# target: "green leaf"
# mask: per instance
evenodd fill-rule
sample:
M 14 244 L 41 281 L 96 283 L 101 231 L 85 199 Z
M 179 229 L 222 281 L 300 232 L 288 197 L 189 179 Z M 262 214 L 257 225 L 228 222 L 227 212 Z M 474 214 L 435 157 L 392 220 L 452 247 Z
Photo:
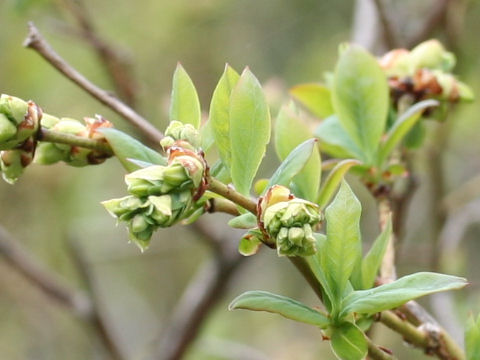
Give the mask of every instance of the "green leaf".
M 336 158 L 350 158 L 363 159 L 363 155 L 361 151 L 341 125 L 337 115 L 332 115 L 321 122 L 319 126 L 318 126 L 313 134 L 321 140 L 320 145 L 321 150 Z
M 385 310 L 395 308 L 409 301 L 419 297 L 438 292 L 463 288 L 467 284 L 466 279 L 458 277 L 442 274 L 427 272 L 421 272 L 402 277 L 394 282 L 367 290 L 355 291 L 344 299 L 342 315 L 346 315 L 353 312 L 365 314 L 373 314 Z
M 368 253 L 366 255 L 362 262 L 362 267 L 361 271 L 362 275 L 362 288 L 365 289 L 371 288 L 374 284 L 376 276 L 380 267 L 390 238 L 392 233 L 392 227 L 391 216 L 389 216 L 386 226 L 382 233 L 377 237 Z
M 307 140 L 312 138 L 312 134 L 309 128 L 295 115 L 293 103 L 291 106 L 283 106 L 278 114 L 275 125 L 275 146 L 278 157 L 283 161 L 298 145 Z M 293 180 L 294 188 L 294 192 L 298 197 L 312 201 L 316 199 L 320 183 L 321 173 L 321 161 L 319 152 L 314 150 L 310 159 L 300 172 Z
M 233 218 L 229 220 L 228 225 L 231 227 L 241 229 L 248 229 L 253 228 L 257 226 L 257 217 L 251 213 L 249 212 L 244 214 L 243 214 Z
M 244 293 L 233 300 L 229 306 L 229 310 L 240 309 L 244 309 L 256 311 L 264 311 L 278 314 L 286 318 L 297 321 L 317 326 L 323 329 L 329 325 L 330 321 L 325 315 L 297 301 L 287 297 L 270 293 L 265 291 L 250 291 L 245 293 Z
M 219 155 L 223 162 L 228 167 L 230 167 L 231 161 L 230 119 L 230 97 L 232 92 L 240 77 L 236 71 L 227 64 L 223 73 L 214 91 L 210 106 L 209 121 L 212 127 L 212 131 L 215 143 L 219 152 Z
M 330 201 L 345 175 L 352 166 L 362 164 L 357 160 L 343 160 L 335 166 L 329 174 L 327 178 L 321 188 L 319 194 L 317 201 L 321 209 L 325 208 L 325 207 Z
M 242 74 L 235 88 L 233 89 L 230 100 L 230 135 L 232 160 L 231 167 L 231 174 L 233 183 L 238 192 L 244 195 L 248 195 L 254 178 L 266 151 L 266 146 L 270 139 L 270 131 L 271 125 L 269 109 L 260 84 L 256 78 L 247 67 Z
M 290 94 L 308 110 L 314 115 L 320 118 L 325 118 L 333 114 L 333 109 L 330 89 L 324 85 L 316 83 L 309 83 L 305 84 L 302 84 L 295 86 L 290 89 Z
M 323 252 L 323 267 L 326 277 L 334 296 L 334 302 L 336 305 L 340 304 L 349 279 L 355 267 L 361 259 L 361 244 L 360 225 L 361 205 L 346 182 L 343 181 L 339 191 L 331 205 L 325 210 L 327 226 L 327 240 Z
M 250 230 L 245 234 L 244 234 L 239 243 L 238 250 L 241 255 L 246 256 L 251 256 L 256 254 L 259 250 L 262 244 L 262 240 L 263 236 L 262 232 L 259 228 L 255 228 Z
M 214 143 L 215 142 L 213 134 L 212 123 L 211 121 L 207 121 L 200 129 L 201 149 L 205 152 L 207 152 Z
M 137 140 L 130 136 L 118 130 L 111 128 L 96 129 L 103 134 L 111 147 L 115 155 L 127 171 L 132 172 L 142 167 L 134 163 L 129 159 L 137 160 L 148 163 L 160 165 L 166 165 L 167 161 L 161 154 L 147 147 Z
M 411 107 L 400 116 L 389 131 L 386 139 L 380 149 L 379 156 L 379 164 L 383 164 L 394 149 L 404 138 L 413 127 L 421 118 L 421 116 L 425 109 L 439 105 L 438 101 L 430 99 L 419 102 Z
M 311 157 L 314 151 L 317 152 L 316 146 L 315 146 L 317 139 L 309 139 L 297 146 L 287 157 L 277 169 L 270 179 L 263 192 L 263 193 L 273 185 L 283 185 L 288 187 L 293 177 L 297 175 L 305 166 Z
M 173 77 L 170 112 L 170 120 L 176 120 L 186 124 L 191 124 L 198 129 L 201 121 L 201 115 L 200 104 L 197 92 L 191 79 L 180 63 L 178 64 Z
M 362 360 L 366 357 L 368 349 L 368 345 L 364 334 L 357 326 L 349 322 L 345 322 L 337 327 L 332 327 L 331 344 L 332 349 L 337 357 L 342 360 Z
M 480 315 L 475 322 L 473 315 L 470 315 L 467 322 L 465 333 L 465 347 L 467 360 L 476 360 L 480 359 Z
M 389 91 L 385 74 L 380 67 L 376 58 L 358 45 L 351 45 L 343 51 L 337 64 L 335 71 L 332 95 L 335 112 L 338 116 L 343 127 L 354 141 L 361 148 L 367 162 L 372 162 L 385 128 L 389 103 Z

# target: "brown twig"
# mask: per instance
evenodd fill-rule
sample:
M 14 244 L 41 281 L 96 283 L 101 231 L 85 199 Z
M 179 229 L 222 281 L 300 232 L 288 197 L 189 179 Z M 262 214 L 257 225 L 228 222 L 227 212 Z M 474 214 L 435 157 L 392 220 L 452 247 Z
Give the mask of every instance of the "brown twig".
M 86 40 L 87 43 L 91 45 L 100 60 L 104 66 L 106 71 L 110 77 L 115 88 L 122 99 L 128 104 L 134 108 L 136 100 L 136 89 L 135 82 L 131 73 L 131 64 L 120 53 L 99 35 L 93 22 L 82 0 L 59 0 L 75 19 L 77 21 L 81 37 Z
M 95 85 L 86 78 L 71 66 L 55 52 L 42 36 L 34 24 L 29 22 L 29 33 L 24 43 L 24 46 L 33 49 L 38 53 L 51 65 L 69 79 L 102 103 L 120 115 L 125 119 L 135 126 L 152 142 L 157 143 L 163 138 L 163 134 L 144 118 L 127 105 L 113 95 Z
M 425 19 L 422 26 L 419 31 L 408 39 L 406 43 L 407 48 L 410 48 L 430 37 L 432 34 L 442 23 L 451 0 L 438 0 L 434 2 L 434 5 L 429 15 Z
M 389 17 L 388 11 L 384 5 L 383 0 L 374 0 L 375 5 L 378 13 L 378 17 L 382 27 L 382 34 L 384 42 L 388 49 L 392 49 L 397 47 L 398 43 L 396 35 L 396 31 L 394 30 L 393 25 Z

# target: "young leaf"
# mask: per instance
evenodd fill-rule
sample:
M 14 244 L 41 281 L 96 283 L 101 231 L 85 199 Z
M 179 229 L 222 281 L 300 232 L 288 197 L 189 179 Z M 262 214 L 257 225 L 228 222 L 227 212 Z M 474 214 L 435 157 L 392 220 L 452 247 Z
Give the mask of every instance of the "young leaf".
M 118 130 L 111 128 L 96 129 L 103 134 L 111 147 L 115 155 L 127 171 L 132 172 L 142 167 L 134 163 L 130 159 L 138 160 L 142 162 L 160 165 L 166 165 L 167 161 L 161 154 L 147 147 L 137 140 L 126 134 Z
M 245 293 L 244 293 L 233 300 L 229 306 L 229 310 L 240 309 L 244 309 L 256 311 L 264 311 L 278 314 L 286 318 L 305 323 L 317 326 L 323 329 L 329 325 L 330 321 L 325 315 L 297 301 L 287 297 L 270 293 L 265 291 L 250 291 Z
M 334 167 L 328 176 L 320 191 L 317 202 L 322 210 L 330 201 L 336 190 L 340 184 L 343 179 L 345 175 L 352 166 L 362 164 L 356 160 L 343 160 Z
M 283 185 L 288 187 L 293 177 L 299 173 L 306 165 L 311 157 L 313 152 L 318 152 L 315 145 L 317 139 L 309 139 L 297 146 L 287 157 L 277 169 L 270 179 L 263 193 L 273 185 Z
M 343 128 L 339 121 L 338 117 L 336 115 L 332 115 L 321 122 L 319 126 L 315 129 L 314 135 L 320 139 L 320 149 L 336 158 L 352 158 L 364 160 L 362 152 Z
M 351 45 L 342 52 L 335 70 L 334 81 L 332 96 L 334 108 L 344 129 L 364 153 L 365 159 L 372 162 L 385 128 L 389 103 L 389 91 L 385 75 L 378 63 L 377 59 L 358 45 Z
M 200 129 L 201 149 L 205 152 L 207 152 L 214 143 L 215 141 L 213 133 L 212 125 L 212 121 L 207 121 Z
M 300 144 L 305 141 L 312 138 L 311 130 L 294 114 L 293 103 L 291 107 L 283 106 L 278 114 L 275 125 L 275 146 L 277 154 L 280 160 L 285 160 L 290 153 Z M 320 154 L 315 148 L 310 159 L 297 176 L 293 179 L 294 187 L 297 196 L 311 201 L 315 200 L 317 195 L 321 176 L 321 163 Z
M 227 64 L 223 73 L 214 91 L 210 106 L 209 121 L 207 122 L 211 123 L 213 136 L 219 155 L 223 162 L 228 167 L 230 167 L 231 161 L 230 121 L 229 115 L 230 103 L 230 97 L 233 89 L 237 83 L 240 77 L 236 71 Z
M 290 89 L 290 94 L 308 110 L 314 115 L 323 119 L 333 114 L 333 109 L 330 90 L 325 85 L 314 83 L 308 83 L 306 84 L 302 84 L 295 86 Z
M 328 282 L 333 292 L 334 302 L 338 305 L 341 301 L 349 279 L 355 267 L 361 259 L 361 244 L 360 225 L 361 205 L 346 182 L 343 181 L 339 191 L 331 205 L 326 209 L 327 235 L 327 240 L 323 252 L 323 268 Z
M 466 279 L 458 277 L 435 273 L 427 272 L 420 272 L 414 274 L 402 277 L 394 282 L 367 290 L 355 291 L 344 299 L 342 314 L 344 316 L 350 313 L 355 312 L 365 314 L 373 314 L 385 310 L 395 308 L 409 301 L 419 297 L 438 292 L 463 288 L 467 284 Z
M 332 349 L 337 357 L 342 360 L 362 360 L 366 357 L 368 349 L 368 345 L 364 334 L 357 326 L 349 322 L 343 322 L 340 326 L 332 327 L 331 344 Z
M 262 243 L 257 237 L 253 236 L 252 237 L 244 236 L 240 241 L 239 243 L 238 250 L 241 255 L 246 256 L 251 256 L 256 254 L 259 250 L 262 244 Z
M 362 267 L 361 271 L 362 277 L 362 288 L 365 289 L 371 288 L 374 284 L 375 278 L 380 267 L 390 238 L 392 233 L 392 226 L 391 217 L 389 217 L 388 221 L 384 230 L 376 239 L 368 253 L 366 255 L 362 262 Z
M 253 181 L 266 150 L 266 146 L 270 139 L 270 115 L 268 106 L 260 84 L 251 72 L 247 67 L 242 74 L 235 88 L 233 89 L 230 100 L 230 130 L 231 152 L 232 157 L 231 166 L 231 174 L 233 183 L 236 189 L 244 195 L 248 195 Z
M 197 92 L 191 79 L 180 63 L 179 63 L 174 73 L 172 87 L 170 111 L 170 120 L 176 120 L 186 124 L 192 124 L 195 128 L 199 128 L 201 120 L 201 115 L 200 104 Z
M 228 225 L 231 227 L 241 229 L 248 229 L 253 228 L 257 226 L 257 220 L 256 216 L 249 212 L 244 214 L 243 214 L 233 218 L 229 220 Z
M 476 360 L 480 359 L 480 315 L 476 321 L 472 314 L 470 315 L 467 322 L 465 333 L 465 348 L 466 352 L 467 360 Z
M 431 99 L 419 102 L 411 107 L 400 116 L 389 131 L 386 139 L 380 149 L 379 156 L 379 164 L 383 164 L 388 156 L 407 134 L 418 121 L 419 121 L 424 110 L 430 107 L 438 106 L 439 102 Z

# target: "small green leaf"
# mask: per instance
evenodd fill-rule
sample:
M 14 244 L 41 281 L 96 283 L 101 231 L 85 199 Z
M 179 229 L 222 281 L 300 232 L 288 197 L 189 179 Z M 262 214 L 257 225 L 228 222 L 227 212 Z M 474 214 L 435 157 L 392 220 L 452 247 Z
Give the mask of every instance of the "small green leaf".
M 103 134 L 111 147 L 115 155 L 127 171 L 132 172 L 142 167 L 137 164 L 133 163 L 131 159 L 153 164 L 162 165 L 166 165 L 167 161 L 161 154 L 147 147 L 137 140 L 130 136 L 118 130 L 111 128 L 96 129 Z
M 249 291 L 239 296 L 230 303 L 229 310 L 240 309 L 244 309 L 256 311 L 264 311 L 278 314 L 286 318 L 297 321 L 317 326 L 323 329 L 329 325 L 330 321 L 325 315 L 297 301 L 287 297 L 270 293 L 265 291 Z
M 385 128 L 389 103 L 389 91 L 385 74 L 379 65 L 377 59 L 358 45 L 350 45 L 341 55 L 336 67 L 332 92 L 332 97 L 335 111 L 343 127 L 363 153 L 366 162 L 372 162 Z
M 411 107 L 400 116 L 389 131 L 386 139 L 380 149 L 379 156 L 379 164 L 383 164 L 394 149 L 402 140 L 419 120 L 421 119 L 421 116 L 425 109 L 439 105 L 438 101 L 429 99 L 419 102 Z
M 336 158 L 348 158 L 363 159 L 362 151 L 358 147 L 343 128 L 339 121 L 338 117 L 336 115 L 332 115 L 321 122 L 319 126 L 318 126 L 313 134 L 321 140 L 320 145 L 321 150 Z
M 311 157 L 313 152 L 317 152 L 315 145 L 317 139 L 309 139 L 297 146 L 287 157 L 277 169 L 270 179 L 263 193 L 273 185 L 282 185 L 288 187 L 293 177 L 297 175 L 305 166 Z
M 366 255 L 362 262 L 362 267 L 361 271 L 362 275 L 362 288 L 365 289 L 371 288 L 374 284 L 376 276 L 380 267 L 390 238 L 392 233 L 392 227 L 391 216 L 389 216 L 386 226 L 382 233 L 377 237 L 368 253 Z
M 364 334 L 357 326 L 349 322 L 343 322 L 340 326 L 332 327 L 331 342 L 331 346 L 333 351 L 338 358 L 342 360 L 362 360 L 366 357 L 368 349 L 368 345 Z
M 320 118 L 325 118 L 333 114 L 333 109 L 330 89 L 324 85 L 316 83 L 299 84 L 290 89 L 290 94 L 308 110 L 314 115 Z
M 260 84 L 256 78 L 247 67 L 242 74 L 235 88 L 233 89 L 230 100 L 230 135 L 232 160 L 231 167 L 231 175 L 233 183 L 238 192 L 244 195 L 248 195 L 254 178 L 266 151 L 266 146 L 270 139 L 270 115 L 268 106 Z
M 344 316 L 350 313 L 355 312 L 365 314 L 373 314 L 385 310 L 395 308 L 413 299 L 430 294 L 443 291 L 459 289 L 467 285 L 466 279 L 458 277 L 442 274 L 427 272 L 420 272 L 414 274 L 402 277 L 394 282 L 367 290 L 355 291 L 344 299 L 342 314 Z
M 228 167 L 230 167 L 231 161 L 230 119 L 230 99 L 232 91 L 236 85 L 240 77 L 236 71 L 227 64 L 223 73 L 214 91 L 210 106 L 209 123 L 211 123 L 214 140 L 219 153 L 219 155 L 223 162 Z
M 239 243 L 238 250 L 241 255 L 246 256 L 251 256 L 256 254 L 259 250 L 262 244 L 262 240 L 263 236 L 262 232 L 258 228 L 254 228 L 247 232 L 242 238 Z
M 470 315 L 467 322 L 465 333 L 465 348 L 466 352 L 467 360 L 476 360 L 480 359 L 480 315 L 475 322 L 473 315 Z
M 343 181 L 339 191 L 331 205 L 325 210 L 327 226 L 327 240 L 323 251 L 324 255 L 322 258 L 323 262 L 322 266 L 334 297 L 334 301 L 336 305 L 340 304 L 349 279 L 354 269 L 358 264 L 361 259 L 362 252 L 361 245 L 360 225 L 361 205 L 346 182 Z
M 198 129 L 201 121 L 201 115 L 200 104 L 197 92 L 191 79 L 181 64 L 179 63 L 175 71 L 173 78 L 170 111 L 170 120 L 176 120 L 186 124 L 191 124 Z
M 329 174 L 327 178 L 321 188 L 319 194 L 317 201 L 321 209 L 325 208 L 325 207 L 330 201 L 338 187 L 342 181 L 345 175 L 352 166 L 362 164 L 357 160 L 343 160 L 335 166 Z
M 278 157 L 283 161 L 299 144 L 313 137 L 310 129 L 295 115 L 293 103 L 291 106 L 283 106 L 278 114 L 275 125 L 275 146 Z M 321 173 L 321 161 L 319 152 L 314 150 L 310 159 L 300 172 L 293 180 L 293 185 L 294 192 L 298 197 L 312 201 L 316 199 L 320 183 Z
M 215 142 L 213 134 L 212 123 L 211 121 L 207 121 L 200 129 L 200 131 L 201 147 L 204 152 L 207 152 L 214 143 Z
M 233 218 L 229 220 L 228 225 L 231 227 L 241 229 L 248 229 L 253 228 L 257 226 L 257 220 L 256 216 L 249 212 L 244 214 L 243 214 Z

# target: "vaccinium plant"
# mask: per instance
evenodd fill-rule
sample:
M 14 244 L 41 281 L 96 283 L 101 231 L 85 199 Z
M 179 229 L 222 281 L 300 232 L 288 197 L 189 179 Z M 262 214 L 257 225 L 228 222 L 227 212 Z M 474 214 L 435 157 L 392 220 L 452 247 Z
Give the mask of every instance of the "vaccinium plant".
M 405 154 L 411 154 L 422 145 L 425 134 L 423 123 L 429 119 L 443 120 L 449 108 L 460 102 L 474 99 L 471 90 L 451 74 L 456 58 L 437 41 L 432 40 L 421 44 L 411 51 L 395 50 L 378 59 L 357 45 L 341 45 L 336 70 L 325 75 L 325 84 L 302 84 L 291 89 L 294 100 L 282 107 L 273 126 L 275 150 L 282 163 L 269 178 L 254 182 L 272 133 L 270 110 L 259 82 L 247 67 L 240 75 L 228 64 L 213 93 L 207 121 L 202 124 L 200 104 L 194 84 L 182 66 L 178 66 L 174 74 L 169 125 L 157 151 L 114 128 L 111 123 L 101 117 L 85 118 L 85 122 L 45 114 L 35 103 L 3 94 L 0 100 L 0 153 L 2 176 L 7 181 L 13 184 L 31 162 L 46 165 L 61 161 L 73 166 L 97 165 L 113 155 L 124 165 L 126 190 L 119 198 L 103 201 L 104 208 L 128 231 L 130 241 L 143 250 L 147 249 L 154 231 L 180 223 L 191 223 L 214 206 L 236 216 L 229 221 L 230 226 L 247 230 L 239 242 L 240 254 L 252 256 L 264 245 L 295 264 L 318 296 L 318 303 L 308 306 L 293 299 L 263 291 L 245 292 L 232 301 L 229 308 L 270 312 L 317 327 L 321 339 L 329 340 L 334 354 L 340 359 L 394 359 L 389 351 L 372 343 L 366 333 L 375 321 L 381 321 L 399 333 L 409 342 L 442 359 L 480 359 L 480 320 L 469 319 L 466 333 L 466 353 L 440 328 L 436 338 L 427 330 L 414 326 L 391 311 L 414 299 L 437 292 L 460 289 L 468 283 L 463 278 L 431 272 L 414 273 L 397 279 L 392 267 L 394 243 L 389 202 L 393 184 L 410 172 Z M 344 177 L 348 170 L 361 180 L 377 200 L 380 208 L 381 232 L 368 250 L 364 253 L 360 227 L 362 206 Z M 316 128 L 312 131 L 303 118 L 315 117 Z M 322 179 L 322 168 L 330 172 Z M 206 161 L 216 154 L 217 161 Z M 322 166 L 321 157 L 328 158 Z

